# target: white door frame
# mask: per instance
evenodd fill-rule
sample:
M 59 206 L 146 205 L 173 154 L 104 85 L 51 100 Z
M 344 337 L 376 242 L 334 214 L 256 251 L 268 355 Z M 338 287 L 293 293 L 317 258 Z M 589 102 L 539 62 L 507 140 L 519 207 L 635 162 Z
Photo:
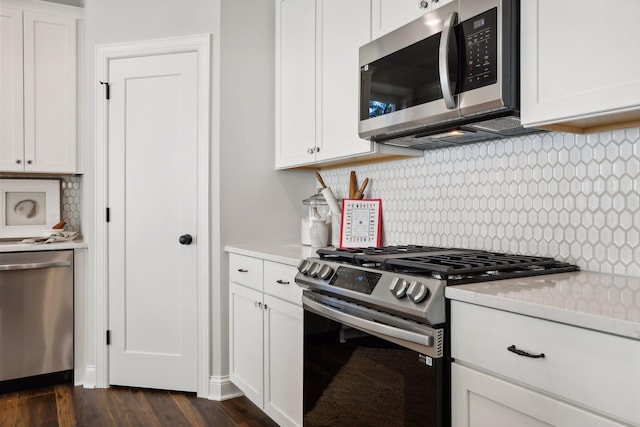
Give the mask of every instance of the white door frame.
M 90 321 L 87 325 L 87 361 L 95 360 L 95 365 L 88 363 L 85 375 L 85 387 L 109 388 L 108 349 L 105 336 L 108 324 L 108 238 L 105 216 L 108 205 L 108 166 L 107 162 L 108 112 L 105 89 L 99 82 L 108 82 L 109 60 L 143 56 L 193 52 L 198 53 L 198 121 L 197 150 L 198 154 L 197 175 L 198 184 L 197 193 L 197 300 L 197 396 L 205 398 L 209 397 L 210 345 L 210 215 L 210 125 L 210 34 L 96 46 L 95 53 L 95 171 L 95 228 L 93 249 L 94 283 L 93 292 L 87 292 L 87 314 L 93 313 L 95 321 L 92 329 Z

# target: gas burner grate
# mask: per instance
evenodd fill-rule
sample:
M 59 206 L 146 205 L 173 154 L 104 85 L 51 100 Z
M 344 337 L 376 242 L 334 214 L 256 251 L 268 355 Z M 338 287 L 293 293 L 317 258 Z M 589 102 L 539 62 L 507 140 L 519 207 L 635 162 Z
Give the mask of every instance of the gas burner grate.
M 366 248 L 362 249 L 362 254 L 367 255 L 396 255 L 438 251 L 447 250 L 444 248 L 427 246 L 411 245 L 399 245 L 397 246 L 375 247 Z
M 339 248 L 331 249 L 323 248 L 316 250 L 321 259 L 332 259 L 338 261 L 349 262 L 355 264 L 361 264 L 356 260 L 356 256 L 379 256 L 383 258 L 385 256 L 422 253 L 447 250 L 444 248 L 416 245 L 398 245 L 394 246 L 371 247 L 357 248 Z
M 391 271 L 398 273 L 423 276 L 445 281 L 450 285 L 487 281 L 573 271 L 578 271 L 577 266 L 546 257 L 498 253 L 477 250 L 448 248 L 414 245 L 400 245 L 396 246 L 357 248 L 317 249 L 320 258 L 374 269 Z
M 559 271 L 573 271 L 578 270 L 575 266 L 557 261 L 553 258 L 533 256 L 483 252 L 471 252 L 459 254 L 447 255 L 420 256 L 386 260 L 384 264 L 386 269 L 393 270 L 400 270 L 417 274 L 430 275 L 437 278 L 457 280 L 462 278 L 479 280 L 484 277 L 488 280 L 492 280 L 509 277 L 543 274 Z

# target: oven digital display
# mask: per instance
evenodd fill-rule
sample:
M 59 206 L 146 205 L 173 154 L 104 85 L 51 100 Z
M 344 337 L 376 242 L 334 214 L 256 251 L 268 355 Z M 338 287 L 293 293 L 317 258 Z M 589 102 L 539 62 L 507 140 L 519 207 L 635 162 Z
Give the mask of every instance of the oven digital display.
M 339 267 L 329 283 L 331 285 L 341 288 L 355 291 L 366 294 L 371 294 L 376 285 L 381 278 L 382 274 L 355 269 L 342 266 Z

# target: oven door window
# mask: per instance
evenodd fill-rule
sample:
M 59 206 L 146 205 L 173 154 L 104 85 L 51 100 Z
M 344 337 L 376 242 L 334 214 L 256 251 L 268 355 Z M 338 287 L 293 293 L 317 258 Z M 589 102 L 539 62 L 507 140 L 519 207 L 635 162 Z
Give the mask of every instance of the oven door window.
M 418 353 L 305 310 L 304 367 L 304 426 L 442 426 L 444 421 L 443 359 L 432 359 L 432 367 L 425 363 L 425 358 Z

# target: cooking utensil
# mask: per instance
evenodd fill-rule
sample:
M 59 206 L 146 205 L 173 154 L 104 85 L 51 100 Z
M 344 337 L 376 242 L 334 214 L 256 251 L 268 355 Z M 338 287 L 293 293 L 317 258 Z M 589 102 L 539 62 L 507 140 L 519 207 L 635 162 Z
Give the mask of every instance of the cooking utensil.
M 351 170 L 350 175 L 349 198 L 354 199 L 358 186 L 357 188 L 357 183 L 356 172 Z
M 329 206 L 331 212 L 337 214 L 341 213 L 341 209 L 340 205 L 337 200 L 330 187 L 327 187 L 322 178 L 320 174 L 316 172 L 315 174 L 322 188 L 321 193 L 324 197 Z
M 332 188 L 327 187 L 323 189 L 322 188 L 321 193 L 327 202 L 332 213 L 338 214 L 341 213 L 341 208 L 331 189 Z
M 364 196 L 364 192 L 368 184 L 369 180 L 368 178 L 365 178 L 359 190 L 355 193 L 354 198 L 357 199 L 362 199 Z
M 322 189 L 328 188 L 327 187 L 323 179 L 319 173 L 317 172 L 316 171 L 315 175 L 317 179 L 320 184 Z

